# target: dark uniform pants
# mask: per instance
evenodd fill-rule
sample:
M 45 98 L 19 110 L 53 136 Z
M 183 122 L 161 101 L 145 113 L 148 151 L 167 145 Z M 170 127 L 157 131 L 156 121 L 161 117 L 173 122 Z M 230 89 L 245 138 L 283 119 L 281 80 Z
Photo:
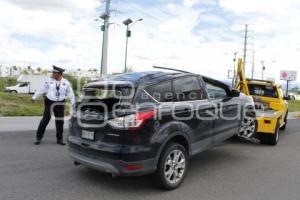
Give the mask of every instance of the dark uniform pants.
M 50 121 L 52 112 L 53 112 L 55 117 L 56 133 L 57 140 L 59 141 L 63 139 L 63 135 L 64 119 L 63 121 L 64 115 L 64 107 L 65 101 L 52 101 L 45 97 L 44 104 L 44 111 L 42 120 L 41 120 L 37 131 L 37 135 L 36 136 L 38 140 L 41 140 L 43 138 L 46 128 Z

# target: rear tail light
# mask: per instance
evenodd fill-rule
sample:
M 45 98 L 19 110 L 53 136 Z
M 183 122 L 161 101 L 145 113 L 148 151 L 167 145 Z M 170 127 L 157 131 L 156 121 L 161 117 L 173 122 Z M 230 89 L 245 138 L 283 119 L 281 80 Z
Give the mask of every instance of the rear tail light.
M 129 115 L 122 117 L 115 118 L 108 121 L 109 125 L 116 129 L 127 129 L 125 130 L 133 129 L 137 129 L 141 127 L 148 119 L 150 119 L 154 118 L 155 115 L 155 111 L 151 110 L 153 111 L 142 112 L 134 114 Z

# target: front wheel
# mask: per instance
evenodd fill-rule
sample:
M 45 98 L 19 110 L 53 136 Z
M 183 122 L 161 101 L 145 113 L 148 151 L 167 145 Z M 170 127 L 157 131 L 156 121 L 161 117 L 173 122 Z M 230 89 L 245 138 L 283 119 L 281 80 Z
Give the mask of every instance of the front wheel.
M 244 118 L 242 124 L 241 122 L 240 130 L 238 134 L 239 137 L 248 140 L 246 139 L 250 139 L 254 137 L 256 133 L 257 128 L 257 124 L 256 117 L 255 113 L 248 113 Z
M 181 145 L 177 143 L 169 143 L 163 152 L 159 160 L 158 167 L 156 174 L 156 176 L 159 186 L 163 188 L 164 189 L 171 190 L 176 188 L 180 186 L 180 185 L 183 181 L 186 175 L 188 164 L 188 159 L 189 161 L 187 150 Z

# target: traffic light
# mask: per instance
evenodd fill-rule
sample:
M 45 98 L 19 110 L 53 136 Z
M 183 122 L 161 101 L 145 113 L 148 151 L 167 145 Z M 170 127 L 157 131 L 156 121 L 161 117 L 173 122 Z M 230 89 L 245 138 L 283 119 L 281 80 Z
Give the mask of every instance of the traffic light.
M 127 37 L 131 37 L 131 35 L 132 35 L 130 30 L 128 30 L 126 34 Z

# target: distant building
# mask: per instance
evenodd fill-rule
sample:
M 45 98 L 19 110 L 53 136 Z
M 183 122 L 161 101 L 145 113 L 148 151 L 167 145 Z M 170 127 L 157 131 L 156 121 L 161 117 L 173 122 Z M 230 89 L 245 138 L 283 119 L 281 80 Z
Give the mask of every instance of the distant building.
M 20 67 L 9 67 L 1 65 L 0 66 L 0 77 L 18 77 L 20 74 L 21 76 L 22 70 Z
M 98 70 L 93 69 L 85 70 L 80 69 L 74 70 L 68 70 L 67 68 L 66 73 L 68 74 L 75 77 L 83 77 L 92 78 L 99 77 L 99 73 Z

